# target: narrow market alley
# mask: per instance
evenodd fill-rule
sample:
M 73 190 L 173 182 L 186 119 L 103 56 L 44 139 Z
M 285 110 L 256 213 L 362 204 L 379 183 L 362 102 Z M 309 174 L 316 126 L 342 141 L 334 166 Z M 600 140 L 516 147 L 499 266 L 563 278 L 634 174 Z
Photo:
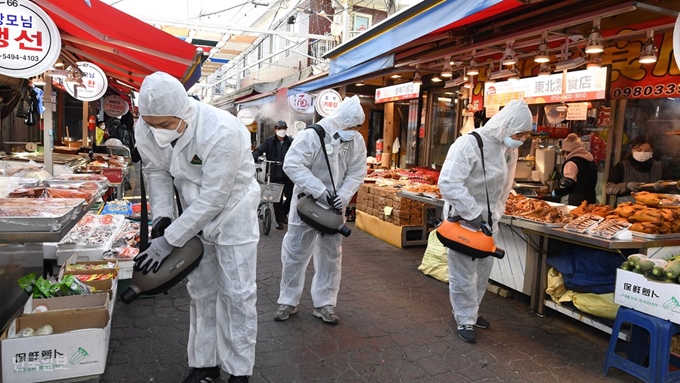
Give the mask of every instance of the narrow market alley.
M 308 269 L 307 284 L 298 312 L 285 322 L 272 321 L 279 290 L 281 241 L 285 231 L 273 230 L 269 236 L 263 236 L 259 244 L 257 280 L 259 324 L 255 370 L 250 382 L 507 382 L 636 382 L 635 378 L 612 368 L 606 378 L 601 370 L 610 336 L 549 310 L 546 319 L 531 315 L 526 304 L 514 299 L 488 293 L 481 307 L 481 314 L 492 322 L 489 330 L 477 330 L 478 344 L 467 344 L 458 338 L 449 302 L 447 285 L 417 271 L 424 248 L 399 250 L 351 226 L 354 233 L 344 241 L 343 277 L 337 310 L 341 322 L 338 326 L 327 325 L 311 315 L 313 307 L 309 293 L 312 267 Z M 118 300 L 114 311 L 108 361 L 101 382 L 180 382 L 188 371 L 186 349 L 189 321 L 189 301 L 186 284 L 182 283 L 171 290 L 168 295 L 138 300 L 127 306 Z

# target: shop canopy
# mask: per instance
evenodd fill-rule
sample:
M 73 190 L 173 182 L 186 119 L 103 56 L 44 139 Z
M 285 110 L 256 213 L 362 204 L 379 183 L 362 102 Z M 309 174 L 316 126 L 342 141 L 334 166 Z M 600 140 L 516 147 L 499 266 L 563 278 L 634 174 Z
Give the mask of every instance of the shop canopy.
M 432 2 L 422 2 L 399 13 L 377 25 L 355 38 L 328 52 L 324 57 L 331 59 L 329 73 L 327 77 L 296 87 L 291 92 L 302 92 L 340 85 L 356 79 L 394 66 L 394 52 L 404 45 L 429 34 L 435 34 L 489 18 L 522 5 L 522 1 L 514 0 L 443 0 Z
M 163 71 L 179 79 L 188 90 L 200 77 L 202 52 L 193 45 L 175 37 L 98 0 L 32 0 L 47 12 L 59 28 L 62 40 L 62 49 L 79 60 L 92 62 L 104 70 L 108 76 L 138 90 L 145 76 L 157 71 Z

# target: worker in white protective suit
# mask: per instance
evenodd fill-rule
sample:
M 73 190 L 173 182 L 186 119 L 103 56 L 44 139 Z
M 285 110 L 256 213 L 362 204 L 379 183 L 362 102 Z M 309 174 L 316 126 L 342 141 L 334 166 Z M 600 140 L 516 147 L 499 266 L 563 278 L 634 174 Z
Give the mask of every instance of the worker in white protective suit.
M 205 247 L 201 263 L 188 277 L 187 289 L 191 297 L 188 349 L 188 363 L 192 369 L 184 383 L 218 380 L 221 367 L 231 375 L 229 383 L 247 382 L 253 370 L 257 328 L 256 293 L 256 256 L 259 231 L 256 212 L 260 197 L 260 189 L 254 177 L 255 167 L 251 152 L 250 132 L 238 119 L 227 112 L 189 98 L 181 82 L 166 73 L 158 72 L 144 78 L 139 95 L 139 118 L 135 131 L 137 145 L 143 164 L 143 171 L 149 185 L 151 210 L 154 218 L 154 233 L 160 236 L 152 240 L 150 248 L 135 258 L 136 267 L 153 272 L 174 248 L 183 246 L 197 234 Z M 173 185 L 177 188 L 183 213 L 175 216 Z
M 325 144 L 337 194 L 335 195 L 328 167 L 323 153 L 319 136 L 314 129 L 308 129 L 298 132 L 286 156 L 284 171 L 295 184 L 290 212 L 288 231 L 283 239 L 282 250 L 282 272 L 278 302 L 280 306 L 275 313 L 275 321 L 284 321 L 297 312 L 297 308 L 304 286 L 306 269 L 312 256 L 315 273 L 311 287 L 311 294 L 314 306 L 313 315 L 327 323 L 338 324 L 338 318 L 334 311 L 341 281 L 342 236 L 338 234 L 330 235 L 321 233 L 302 221 L 297 211 L 298 196 L 302 193 L 310 194 L 319 202 L 343 211 L 362 183 L 366 173 L 366 147 L 363 137 L 357 130 L 364 122 L 365 116 L 358 97 L 354 96 L 342 101 L 334 113 L 318 122 L 325 132 Z
M 445 203 L 444 215 L 462 217 L 466 226 L 478 229 L 488 221 L 487 190 L 491 208 L 494 237 L 498 230 L 498 223 L 505 209 L 505 204 L 512 187 L 517 159 L 517 148 L 522 145 L 532 128 L 532 116 L 526 102 L 514 100 L 510 102 L 481 128 L 476 130 L 483 142 L 486 173 L 486 181 L 477 140 L 471 133 L 459 137 L 450 148 L 440 174 L 438 185 Z M 494 261 L 492 257 L 474 259 L 467 255 L 448 249 L 448 260 L 450 299 L 459 335 L 465 342 L 476 343 L 474 327 L 489 328 L 489 322 L 478 315 L 479 307 L 485 292 Z

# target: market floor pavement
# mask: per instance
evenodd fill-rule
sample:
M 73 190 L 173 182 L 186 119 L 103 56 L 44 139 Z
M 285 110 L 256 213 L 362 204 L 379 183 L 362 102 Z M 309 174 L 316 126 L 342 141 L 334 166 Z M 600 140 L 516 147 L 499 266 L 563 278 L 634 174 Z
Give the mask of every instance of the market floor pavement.
M 312 266 L 307 272 L 307 284 L 298 312 L 285 322 L 273 322 L 279 290 L 281 241 L 285 231 L 274 230 L 260 240 L 257 271 L 259 324 L 255 368 L 251 382 L 504 382 L 634 382 L 638 380 L 612 368 L 608 377 L 603 376 L 602 369 L 609 336 L 550 310 L 546 319 L 531 315 L 526 304 L 517 300 L 487 293 L 480 312 L 492 323 L 488 330 L 477 330 L 478 344 L 468 344 L 459 339 L 448 298 L 448 286 L 417 271 L 424 248 L 399 250 L 356 229 L 343 243 L 343 278 L 336 312 L 341 319 L 338 326 L 327 325 L 312 315 L 313 307 L 309 293 Z M 189 317 L 189 297 L 183 282 L 171 290 L 169 295 L 137 300 L 128 307 L 118 300 L 114 311 L 107 367 L 101 382 L 180 382 L 188 371 L 186 352 Z

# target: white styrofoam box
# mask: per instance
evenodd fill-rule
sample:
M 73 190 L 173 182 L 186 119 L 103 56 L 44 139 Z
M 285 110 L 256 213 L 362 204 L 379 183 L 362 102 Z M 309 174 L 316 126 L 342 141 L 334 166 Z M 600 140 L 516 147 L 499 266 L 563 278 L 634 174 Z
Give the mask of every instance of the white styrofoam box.
M 42 382 L 102 374 L 105 371 L 111 324 L 109 311 L 103 308 L 88 310 L 68 310 L 21 316 L 14 320 L 0 342 L 2 363 L 2 381 L 20 383 Z M 44 324 L 50 324 L 54 330 L 54 334 L 21 338 L 12 338 L 16 333 L 26 327 L 37 328 Z
M 62 265 L 71 257 L 75 254 L 77 254 L 77 261 L 90 261 L 103 260 L 103 256 L 104 252 L 110 249 L 110 244 L 106 244 L 102 246 L 97 248 L 77 249 L 59 249 L 56 251 L 57 259 L 57 264 Z
M 126 261 L 119 260 L 118 263 L 119 268 L 118 279 L 122 280 L 125 279 L 131 279 L 132 277 L 133 272 L 134 268 L 134 261 L 132 260 L 124 260 Z
M 641 274 L 618 269 L 617 273 L 614 302 L 620 305 L 660 318 L 668 320 L 672 322 L 680 324 L 680 285 L 672 283 L 651 280 Z
M 43 255 L 44 259 L 57 259 L 57 245 L 56 241 L 51 243 L 43 243 Z

